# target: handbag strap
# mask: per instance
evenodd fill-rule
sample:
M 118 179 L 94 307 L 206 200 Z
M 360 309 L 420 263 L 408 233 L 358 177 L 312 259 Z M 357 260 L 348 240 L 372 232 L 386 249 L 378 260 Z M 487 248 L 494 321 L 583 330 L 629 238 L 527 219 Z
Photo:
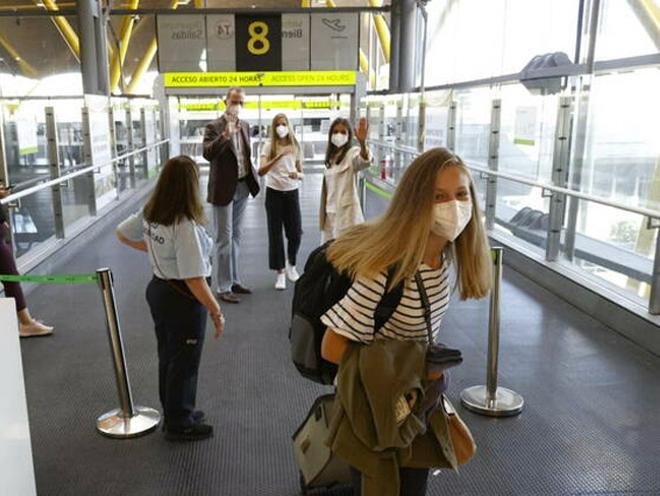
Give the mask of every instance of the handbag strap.
M 427 331 L 427 336 L 430 346 L 434 343 L 432 330 L 431 317 L 431 307 L 430 303 L 424 284 L 423 280 L 419 271 L 417 271 L 415 275 L 415 280 L 422 302 L 424 310 L 424 315 Z

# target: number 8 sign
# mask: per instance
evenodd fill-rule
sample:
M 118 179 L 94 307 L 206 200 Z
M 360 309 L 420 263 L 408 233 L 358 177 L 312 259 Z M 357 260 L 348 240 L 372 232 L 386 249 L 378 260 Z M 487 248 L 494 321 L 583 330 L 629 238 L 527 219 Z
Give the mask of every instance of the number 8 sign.
M 282 32 L 280 15 L 236 15 L 236 71 L 277 71 L 282 70 Z
M 270 43 L 267 37 L 270 31 L 267 23 L 260 21 L 256 21 L 249 24 L 248 31 L 250 35 L 250 39 L 248 43 L 248 51 L 255 55 L 265 55 L 270 49 Z

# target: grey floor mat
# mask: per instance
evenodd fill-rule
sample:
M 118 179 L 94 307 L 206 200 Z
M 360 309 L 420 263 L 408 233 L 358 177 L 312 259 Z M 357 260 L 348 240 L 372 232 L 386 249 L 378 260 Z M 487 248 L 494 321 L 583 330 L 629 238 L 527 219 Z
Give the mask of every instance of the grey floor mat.
M 224 305 L 228 330 L 219 342 L 207 335 L 200 377 L 198 402 L 216 428 L 215 438 L 199 443 L 170 444 L 158 432 L 138 439 L 122 441 L 103 438 L 94 431 L 96 416 L 118 405 L 99 293 L 93 286 L 41 286 L 28 295 L 33 313 L 58 327 L 53 338 L 27 340 L 22 344 L 37 482 L 39 495 L 148 495 L 292 496 L 298 493 L 298 476 L 289 439 L 316 396 L 326 390 L 300 378 L 288 359 L 287 327 L 292 291 L 275 292 L 274 275 L 268 269 L 264 206 L 263 195 L 249 203 L 243 254 L 244 281 L 256 291 L 237 306 Z M 506 269 L 502 297 L 502 332 L 500 384 L 524 394 L 527 407 L 519 417 L 493 420 L 460 410 L 473 430 L 479 446 L 477 458 L 458 474 L 443 472 L 430 480 L 429 495 L 568 495 L 660 494 L 660 424 L 656 418 L 660 407 L 660 360 L 512 271 Z M 158 408 L 155 339 L 143 292 L 150 277 L 145 256 L 121 246 L 108 231 L 94 240 L 72 260 L 57 268 L 58 273 L 86 272 L 109 265 L 114 272 L 134 399 L 137 403 Z M 463 387 L 485 383 L 488 302 L 452 302 L 443 326 L 442 341 L 463 350 L 465 363 L 453 373 L 449 394 L 455 401 Z M 304 233 L 300 265 L 320 239 L 317 222 L 320 175 L 308 175 L 302 194 Z M 334 490 L 335 496 L 352 494 Z

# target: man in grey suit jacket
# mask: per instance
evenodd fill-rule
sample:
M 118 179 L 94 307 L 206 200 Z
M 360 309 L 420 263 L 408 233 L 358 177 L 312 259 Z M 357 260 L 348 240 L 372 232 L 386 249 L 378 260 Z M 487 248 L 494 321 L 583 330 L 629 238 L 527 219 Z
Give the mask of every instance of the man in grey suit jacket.
M 259 191 L 259 184 L 252 166 L 248 123 L 238 118 L 244 99 L 244 91 L 238 87 L 229 88 L 225 101 L 226 110 L 223 116 L 207 125 L 203 142 L 203 155 L 210 163 L 210 170 L 207 201 L 213 205 L 215 256 L 212 279 L 213 288 L 221 300 L 231 303 L 240 303 L 239 294 L 248 294 L 252 292 L 241 284 L 239 266 L 239 253 L 242 234 L 242 221 L 249 194 L 256 196 Z

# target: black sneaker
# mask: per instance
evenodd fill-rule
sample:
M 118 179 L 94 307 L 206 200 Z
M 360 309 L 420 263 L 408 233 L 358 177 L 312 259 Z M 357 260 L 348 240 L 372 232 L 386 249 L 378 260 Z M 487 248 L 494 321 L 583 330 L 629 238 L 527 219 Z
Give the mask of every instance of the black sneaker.
M 172 441 L 192 441 L 205 439 L 213 436 L 213 428 L 211 425 L 200 422 L 185 428 L 165 428 L 165 439 Z
M 191 417 L 193 423 L 201 423 L 205 420 L 206 416 L 205 417 L 205 412 L 201 410 L 196 410 L 192 412 Z M 161 429 L 164 433 L 166 430 L 166 425 L 164 421 L 163 420 L 161 427 Z
M 204 421 L 206 417 L 204 412 L 201 410 L 195 410 L 191 415 L 191 417 L 194 423 L 200 423 Z
M 213 428 L 210 424 L 198 423 L 185 428 L 179 428 L 175 429 L 171 428 L 167 428 L 165 432 L 165 439 L 172 441 L 193 441 L 206 439 L 213 436 Z

